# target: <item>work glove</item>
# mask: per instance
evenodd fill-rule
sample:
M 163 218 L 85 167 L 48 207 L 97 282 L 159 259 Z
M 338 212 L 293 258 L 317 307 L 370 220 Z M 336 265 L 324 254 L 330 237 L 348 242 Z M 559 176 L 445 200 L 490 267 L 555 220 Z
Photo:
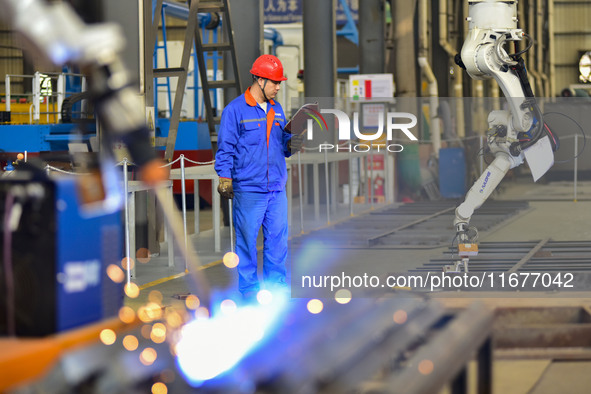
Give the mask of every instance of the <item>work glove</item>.
M 225 198 L 230 199 L 232 199 L 234 196 L 232 183 L 232 179 L 228 178 L 220 177 L 219 180 L 219 184 L 217 189 L 220 195 Z
M 291 139 L 287 142 L 288 150 L 293 154 L 294 154 L 302 150 L 303 143 L 304 139 L 304 134 L 298 134 L 300 135 L 293 134 Z

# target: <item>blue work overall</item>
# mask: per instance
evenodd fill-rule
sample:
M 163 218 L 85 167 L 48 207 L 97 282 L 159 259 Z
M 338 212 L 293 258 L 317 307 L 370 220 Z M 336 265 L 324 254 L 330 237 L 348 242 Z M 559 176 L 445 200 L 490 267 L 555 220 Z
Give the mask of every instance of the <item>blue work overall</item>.
M 273 100 L 268 100 L 266 113 L 257 103 L 250 92 L 250 87 L 245 93 L 232 101 L 223 111 L 218 138 L 218 149 L 216 153 L 215 168 L 218 176 L 231 179 L 234 192 L 233 207 L 233 218 L 236 231 L 236 253 L 239 259 L 238 269 L 240 293 L 247 295 L 258 291 L 260 287 L 257 275 L 257 254 L 256 243 L 259 230 L 262 224 L 264 237 L 263 258 L 263 279 L 267 285 L 285 286 L 288 229 L 287 202 L 285 188 L 287 177 L 285 158 L 291 155 L 287 145 L 291 135 L 284 131 L 286 121 L 281 105 Z

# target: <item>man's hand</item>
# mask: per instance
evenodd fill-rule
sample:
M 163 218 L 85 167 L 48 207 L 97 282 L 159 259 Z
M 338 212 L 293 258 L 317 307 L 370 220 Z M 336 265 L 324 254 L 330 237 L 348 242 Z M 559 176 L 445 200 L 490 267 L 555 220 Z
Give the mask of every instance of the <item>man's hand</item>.
M 220 177 L 219 180 L 219 184 L 217 189 L 220 195 L 225 198 L 230 199 L 232 199 L 234 196 L 232 183 L 232 179 Z
M 304 133 L 298 135 L 294 134 L 293 134 L 291 139 L 288 142 L 288 150 L 292 153 L 296 153 L 302 150 L 302 147 L 304 139 Z

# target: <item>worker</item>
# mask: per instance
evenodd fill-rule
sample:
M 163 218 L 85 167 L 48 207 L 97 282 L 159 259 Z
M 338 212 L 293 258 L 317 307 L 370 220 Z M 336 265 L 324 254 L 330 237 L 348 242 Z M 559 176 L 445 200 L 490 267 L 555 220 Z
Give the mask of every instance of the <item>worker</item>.
M 254 80 L 245 93 L 232 101 L 223 111 L 218 137 L 218 147 L 215 159 L 215 168 L 219 178 L 218 191 L 222 197 L 233 199 L 233 220 L 236 232 L 236 251 L 239 261 L 237 269 L 239 292 L 248 299 L 256 295 L 260 289 L 257 270 L 257 237 L 262 224 L 264 238 L 263 255 L 263 279 L 266 287 L 287 290 L 286 269 L 288 231 L 287 200 L 285 189 L 287 178 L 285 158 L 302 149 L 303 136 L 293 135 L 284 130 L 286 118 L 281 105 L 274 100 L 280 89 L 281 82 L 287 80 L 280 59 L 271 55 L 262 55 L 255 60 L 250 71 Z

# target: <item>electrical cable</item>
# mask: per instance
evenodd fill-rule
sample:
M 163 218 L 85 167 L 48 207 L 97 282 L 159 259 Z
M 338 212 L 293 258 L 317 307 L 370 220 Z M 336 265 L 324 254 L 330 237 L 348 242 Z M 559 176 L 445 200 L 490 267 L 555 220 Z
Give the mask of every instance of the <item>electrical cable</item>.
M 565 160 L 555 161 L 555 163 L 561 164 L 568 163 L 579 157 L 584 151 L 586 146 L 586 136 L 583 128 L 576 120 L 569 116 L 563 113 L 552 111 L 554 112 L 548 112 L 544 114 L 544 116 L 551 115 L 559 115 L 571 120 L 577 127 L 581 134 L 583 138 L 583 143 L 580 151 L 570 159 Z M 554 135 L 547 124 L 545 124 L 546 127 L 553 137 Z
M 544 123 L 544 126 L 547 132 L 551 137 L 555 147 L 554 151 L 557 151 L 559 148 L 560 144 L 559 140 L 557 140 L 554 134 L 550 129 L 547 124 L 548 123 Z
M 515 60 L 517 60 L 516 58 L 525 53 L 533 46 L 534 42 L 533 38 L 529 35 L 527 33 L 523 33 L 523 36 L 527 38 L 528 42 L 528 45 L 522 50 L 512 54 L 509 54 L 509 56 Z
M 520 143 L 521 151 L 529 147 L 534 145 L 539 140 L 543 137 L 543 127 L 544 123 L 543 116 L 537 104 L 533 98 L 528 98 L 524 103 L 524 105 L 529 105 L 529 109 L 533 112 L 535 117 L 538 121 L 536 124 L 536 129 L 531 138 L 527 141 Z
M 482 156 L 484 161 L 487 166 L 491 164 L 492 162 L 491 160 L 490 162 L 486 160 L 486 154 L 490 152 L 491 151 L 487 151 L 488 146 L 483 146 L 483 147 L 479 149 L 476 153 L 476 157 Z

